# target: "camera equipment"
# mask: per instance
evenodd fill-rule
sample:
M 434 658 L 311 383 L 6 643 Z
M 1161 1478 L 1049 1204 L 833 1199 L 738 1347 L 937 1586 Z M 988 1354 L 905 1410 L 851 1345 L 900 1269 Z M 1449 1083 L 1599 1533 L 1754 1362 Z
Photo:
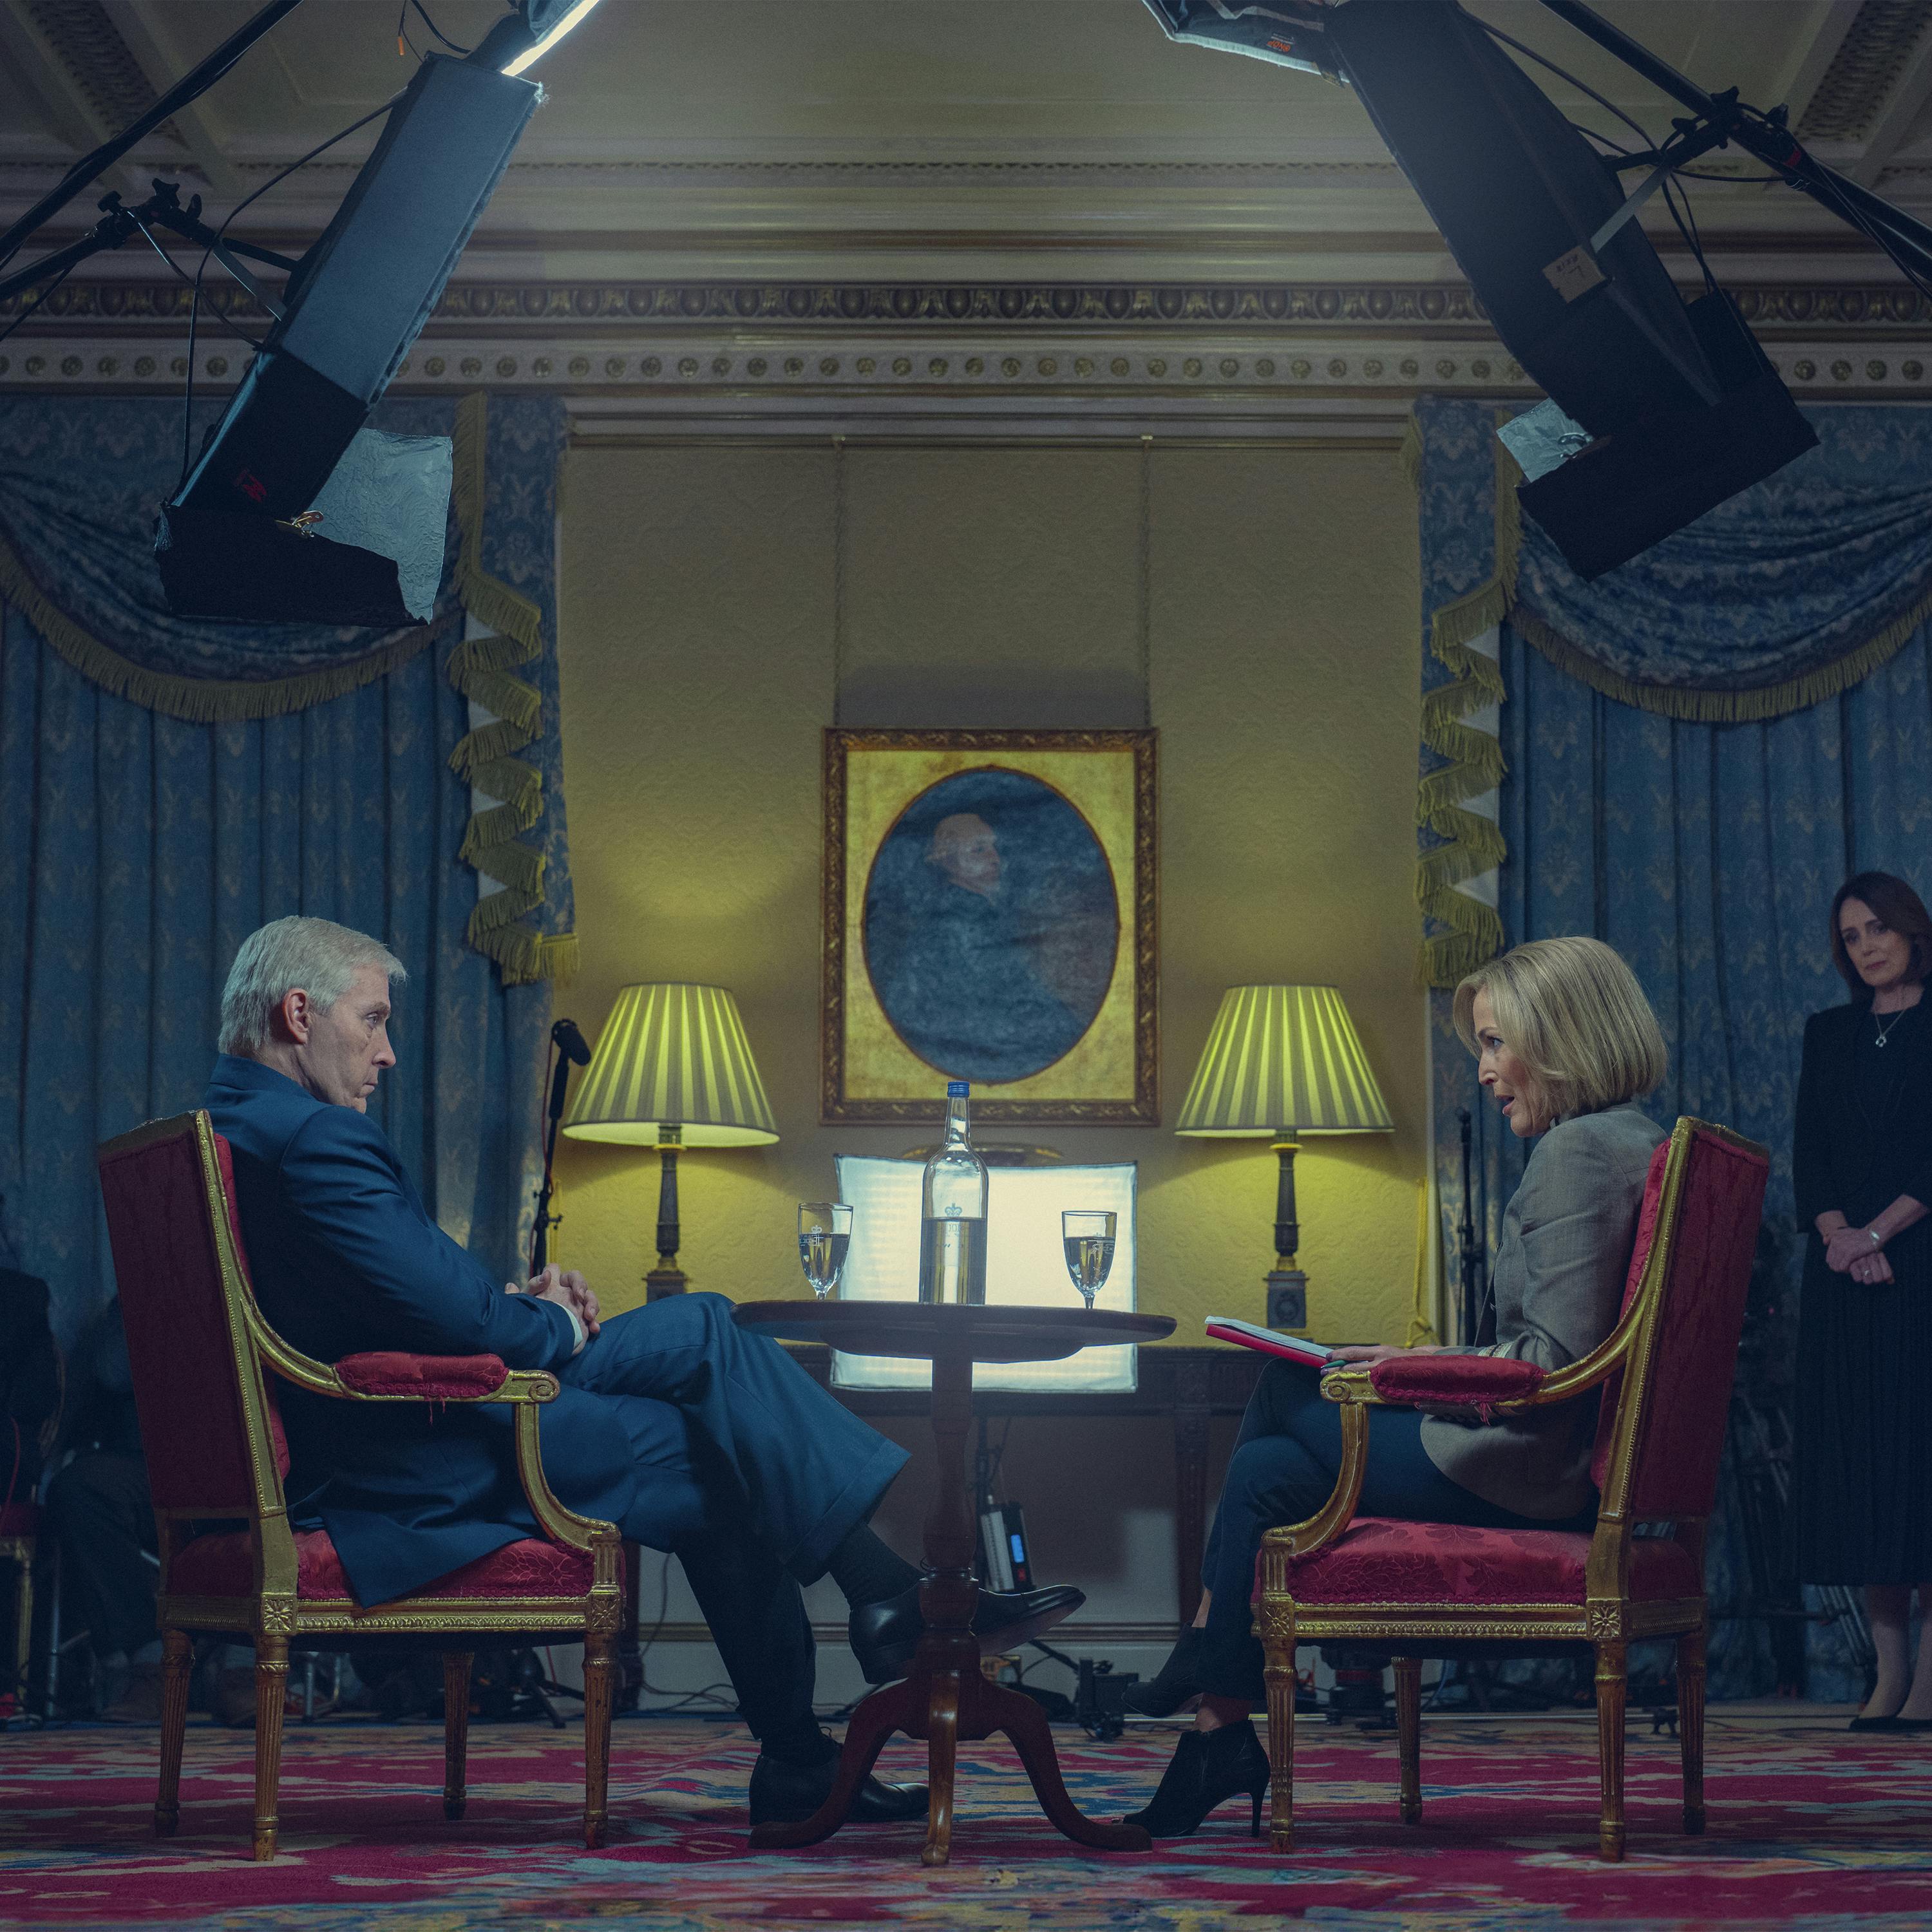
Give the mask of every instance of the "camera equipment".
M 542 94 L 536 83 L 516 77 L 590 12 L 598 0 L 520 0 L 464 60 L 430 54 L 388 110 L 384 132 L 324 234 L 299 261 L 233 241 L 200 224 L 199 199 L 183 211 L 173 186 L 157 182 L 154 200 L 134 210 L 106 197 L 104 219 L 88 236 L 0 280 L 0 300 L 62 278 L 89 256 L 160 226 L 200 243 L 250 289 L 274 321 L 234 398 L 159 520 L 156 559 L 170 607 L 178 616 L 397 626 L 428 616 L 440 568 L 448 493 L 447 462 L 415 440 L 385 438 L 363 427 L 441 294 Z M 226 74 L 299 0 L 272 0 L 122 134 L 86 157 L 0 237 L 0 264 L 98 174 Z M 242 256 L 290 272 L 279 297 L 262 289 L 240 265 Z M 336 542 L 325 521 L 362 541 Z
M 1586 579 L 1626 560 L 1813 447 L 1816 440 L 1732 303 L 1705 270 L 1706 292 L 1686 304 L 1633 217 L 1651 193 L 1696 157 L 1732 144 L 1868 236 L 1923 290 L 1932 274 L 1932 230 L 1810 156 L 1789 131 L 1784 108 L 1764 111 L 1696 86 L 1577 0 L 1541 3 L 1691 111 L 1665 142 L 1645 152 L 1600 156 L 1456 0 L 1282 0 L 1247 6 L 1224 0 L 1145 0 L 1170 37 L 1336 76 L 1354 87 L 1397 162 L 1425 203 L 1507 347 L 1551 400 L 1504 435 L 1526 472 L 1518 499 Z M 1622 169 L 1647 170 L 1645 184 L 1626 199 L 1616 182 Z

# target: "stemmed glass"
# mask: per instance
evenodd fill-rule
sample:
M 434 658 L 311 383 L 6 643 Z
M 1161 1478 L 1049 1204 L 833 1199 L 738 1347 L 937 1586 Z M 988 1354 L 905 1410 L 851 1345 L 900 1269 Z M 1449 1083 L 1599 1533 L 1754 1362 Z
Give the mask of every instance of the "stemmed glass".
M 1062 1215 L 1064 1250 L 1066 1265 L 1074 1286 L 1083 1295 L 1088 1311 L 1091 1311 L 1096 1294 L 1106 1283 L 1114 1259 L 1118 1216 L 1114 1211 L 1064 1210 Z
M 798 1207 L 798 1234 L 801 1263 L 807 1280 L 818 1299 L 828 1298 L 836 1288 L 848 1250 L 854 1210 L 848 1204 L 826 1202 L 803 1202 Z

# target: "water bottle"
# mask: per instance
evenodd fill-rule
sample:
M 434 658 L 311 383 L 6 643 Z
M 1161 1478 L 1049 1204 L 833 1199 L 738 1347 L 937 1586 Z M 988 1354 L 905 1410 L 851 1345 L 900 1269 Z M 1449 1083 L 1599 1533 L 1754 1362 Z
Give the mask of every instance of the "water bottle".
M 945 1139 L 926 1163 L 922 1186 L 922 1222 L 919 1298 L 922 1304 L 983 1305 L 986 1300 L 986 1236 L 988 1180 L 987 1168 L 971 1146 L 968 1129 L 968 1084 L 964 1082 L 949 1082 Z

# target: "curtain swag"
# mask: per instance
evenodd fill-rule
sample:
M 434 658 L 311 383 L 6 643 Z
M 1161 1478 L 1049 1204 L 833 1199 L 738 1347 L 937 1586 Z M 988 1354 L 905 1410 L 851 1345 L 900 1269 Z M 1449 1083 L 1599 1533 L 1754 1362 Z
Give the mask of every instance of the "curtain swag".
M 1492 904 L 1460 887 L 1502 864 L 1505 842 L 1493 818 L 1468 806 L 1502 784 L 1506 763 L 1496 735 L 1468 722 L 1504 696 L 1494 646 L 1474 646 L 1504 624 L 1568 676 L 1630 706 L 1686 722 L 1726 724 L 1770 721 L 1848 691 L 1894 656 L 1932 614 L 1932 412 L 1896 406 L 1825 407 L 1810 412 L 1821 446 L 1592 584 L 1579 580 L 1539 528 L 1521 518 L 1515 490 L 1520 472 L 1493 431 L 1503 415 L 1474 400 L 1425 396 L 1412 418 L 1401 458 L 1420 498 L 1429 652 L 1424 680 L 1417 895 L 1427 922 L 1422 971 L 1429 984 L 1448 986 L 1502 948 L 1503 929 Z
M 88 436 L 85 398 L 37 414 L 30 403 L 0 424 L 0 599 L 20 610 L 54 651 L 90 682 L 143 708 L 188 722 L 213 724 L 267 719 L 308 710 L 388 675 L 437 640 L 456 639 L 446 665 L 449 682 L 472 704 L 473 727 L 454 748 L 449 767 L 471 789 L 473 807 L 458 857 L 500 889 L 482 894 L 468 919 L 468 944 L 496 962 L 509 985 L 568 977 L 577 964 L 574 934 L 542 933 L 526 920 L 544 906 L 547 853 L 520 841 L 545 815 L 543 770 L 518 755 L 543 729 L 544 692 L 512 673 L 544 655 L 544 610 L 485 563 L 484 511 L 490 500 L 488 398 L 468 394 L 454 409 L 452 511 L 458 551 L 434 620 L 370 640 L 368 632 L 326 626 L 205 626 L 175 619 L 163 608 L 146 547 L 164 446 L 147 422 L 115 435 L 113 474 L 104 473 Z M 303 666 L 285 676 L 232 676 L 268 662 Z

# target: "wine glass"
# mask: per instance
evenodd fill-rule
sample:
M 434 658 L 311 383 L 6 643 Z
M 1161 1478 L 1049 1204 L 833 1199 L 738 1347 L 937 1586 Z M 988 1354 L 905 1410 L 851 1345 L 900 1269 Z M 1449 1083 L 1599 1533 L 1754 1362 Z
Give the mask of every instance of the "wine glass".
M 1104 1286 L 1111 1269 L 1115 1248 L 1117 1216 L 1114 1211 L 1064 1210 L 1062 1214 L 1063 1241 L 1066 1263 L 1073 1284 L 1084 1298 L 1088 1310 L 1091 1312 L 1096 1293 Z
M 798 1207 L 798 1230 L 800 1260 L 806 1276 L 818 1299 L 826 1299 L 836 1289 L 847 1257 L 854 1211 L 849 1205 L 826 1202 L 802 1202 Z

